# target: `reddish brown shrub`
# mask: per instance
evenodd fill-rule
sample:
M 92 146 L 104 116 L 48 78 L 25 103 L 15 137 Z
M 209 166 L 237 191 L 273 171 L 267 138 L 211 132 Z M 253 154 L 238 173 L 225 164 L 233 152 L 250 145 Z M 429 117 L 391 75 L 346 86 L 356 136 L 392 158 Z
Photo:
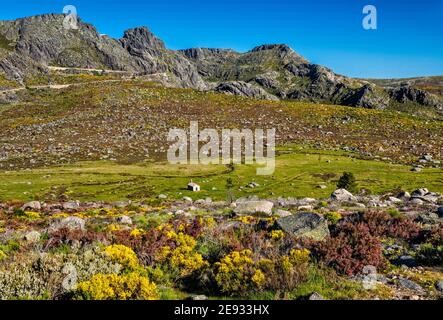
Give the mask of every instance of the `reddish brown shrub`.
M 58 230 L 51 233 L 49 237 L 44 246 L 45 250 L 49 250 L 57 247 L 63 244 L 70 244 L 74 241 L 78 241 L 82 246 L 86 244 L 90 244 L 96 242 L 106 243 L 107 239 L 105 234 L 101 232 L 86 231 L 80 230 L 72 230 L 68 228 L 62 228 Z
M 401 239 L 409 241 L 415 238 L 419 235 L 420 230 L 420 226 L 411 219 L 403 217 L 393 217 L 386 212 L 374 211 L 370 211 L 359 215 L 358 221 L 367 225 L 369 231 L 373 236 L 382 237 L 389 237 Z
M 366 224 L 362 223 L 353 224 L 348 221 L 339 225 L 330 238 L 325 241 L 313 243 L 311 249 L 318 258 L 322 262 L 328 266 L 333 268 L 339 273 L 348 275 L 352 275 L 361 272 L 365 266 L 370 265 L 377 267 L 384 267 L 385 261 L 382 255 L 382 249 L 381 244 L 378 238 L 372 235 L 369 228 Z

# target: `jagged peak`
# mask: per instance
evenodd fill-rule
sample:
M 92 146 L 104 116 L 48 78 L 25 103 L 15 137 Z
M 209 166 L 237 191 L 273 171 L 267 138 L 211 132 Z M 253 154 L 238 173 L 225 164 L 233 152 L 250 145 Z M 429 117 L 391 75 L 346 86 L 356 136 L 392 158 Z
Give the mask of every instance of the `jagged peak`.
M 120 40 L 125 48 L 140 49 L 138 50 L 149 49 L 166 49 L 164 42 L 156 36 L 145 26 L 139 26 L 141 27 L 132 28 L 125 31 L 122 39 Z
M 277 50 L 283 52 L 288 52 L 293 51 L 288 45 L 284 44 L 265 44 L 256 47 L 251 50 L 250 52 L 256 52 L 270 50 Z
M 184 54 L 188 58 L 197 60 L 199 59 L 206 58 L 208 54 L 209 55 L 226 54 L 239 54 L 239 53 L 232 49 L 212 48 L 196 47 L 198 48 L 191 48 L 180 50 L 178 51 Z

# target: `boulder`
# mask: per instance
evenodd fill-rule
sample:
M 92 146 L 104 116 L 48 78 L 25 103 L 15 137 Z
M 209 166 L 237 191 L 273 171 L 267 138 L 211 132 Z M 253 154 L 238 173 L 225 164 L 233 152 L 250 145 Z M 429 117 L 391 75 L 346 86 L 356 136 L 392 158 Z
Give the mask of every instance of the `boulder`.
M 405 192 L 400 192 L 397 196 L 396 198 L 403 199 L 409 199 L 411 196 L 409 192 L 403 191 Z
M 41 236 L 41 234 L 37 231 L 30 231 L 24 235 L 24 240 L 25 240 L 30 243 L 34 243 L 39 241 Z
M 351 194 L 350 192 L 345 189 L 339 189 L 335 191 L 334 191 L 331 196 L 331 200 L 338 201 L 356 201 L 356 197 Z
M 32 201 L 23 205 L 21 209 L 24 210 L 39 210 L 41 209 L 41 205 L 40 202 L 36 201 Z
M 183 201 L 191 203 L 193 202 L 192 198 L 186 196 L 182 198 Z
M 290 216 L 293 214 L 289 211 L 283 210 L 281 209 L 279 209 L 273 214 L 279 217 L 285 217 Z
M 389 201 L 392 203 L 396 204 L 397 203 L 401 203 L 402 201 L 401 199 L 394 197 L 389 197 L 388 200 Z
M 418 292 L 424 292 L 423 288 L 419 285 L 413 281 L 408 279 L 403 278 L 399 278 L 398 280 L 398 284 L 403 287 L 407 289 L 412 290 Z
M 269 215 L 271 215 L 274 204 L 272 202 L 268 201 L 263 201 L 259 200 L 257 201 L 244 201 L 236 202 L 236 206 L 234 210 L 234 213 L 239 214 L 250 214 L 263 213 Z
M 426 212 L 422 213 L 419 213 L 415 219 L 415 221 L 420 223 L 427 224 L 431 224 L 431 225 L 440 223 L 439 222 L 439 217 L 436 213 L 432 212 Z
M 65 210 L 75 210 L 79 208 L 80 207 L 80 203 L 77 201 L 68 201 L 70 202 L 66 202 L 62 204 L 62 208 Z
M 309 212 L 302 212 L 297 214 L 281 218 L 277 220 L 277 225 L 284 231 L 296 237 L 303 238 L 310 238 L 316 240 L 322 240 L 330 235 L 327 222 L 321 215 L 315 213 Z
M 423 200 L 422 200 L 418 198 L 414 198 L 410 200 L 409 203 L 415 205 L 422 205 L 424 204 Z
M 413 193 L 412 191 L 411 197 L 422 197 L 429 193 L 429 190 L 425 188 L 421 188 L 417 190 L 416 189 Z
M 57 221 L 54 221 L 50 226 L 48 231 L 51 233 L 52 232 L 65 228 L 67 228 L 71 230 L 85 230 L 85 220 L 82 219 L 78 217 L 76 217 L 70 216 L 72 217 L 67 217 Z
M 325 300 L 325 298 L 323 296 L 316 292 L 312 293 L 309 297 L 308 300 L 317 301 L 321 300 Z
M 391 262 L 395 265 L 400 266 L 406 266 L 410 268 L 418 266 L 417 265 L 417 263 L 414 257 L 407 255 L 403 255 Z
M 128 216 L 124 216 L 126 215 L 119 217 L 116 219 L 118 223 L 122 224 L 131 225 L 133 224 L 132 219 Z
M 435 286 L 436 288 L 439 292 L 443 292 L 443 280 L 439 280 L 439 282 L 438 280 Z

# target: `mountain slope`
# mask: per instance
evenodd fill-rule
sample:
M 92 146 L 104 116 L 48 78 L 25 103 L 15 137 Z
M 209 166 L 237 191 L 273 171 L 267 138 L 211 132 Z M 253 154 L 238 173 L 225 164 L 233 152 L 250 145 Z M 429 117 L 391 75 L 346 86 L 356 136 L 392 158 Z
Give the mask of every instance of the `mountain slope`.
M 7 80 L 13 80 L 24 85 L 30 77 L 48 73 L 48 66 L 119 70 L 126 71 L 136 76 L 161 74 L 164 83 L 170 86 L 211 90 L 261 99 L 287 99 L 379 109 L 385 109 L 397 104 L 411 104 L 416 108 L 424 106 L 440 110 L 442 105 L 442 98 L 421 88 L 406 86 L 397 86 L 393 88 L 385 88 L 373 82 L 342 76 L 325 67 L 311 63 L 284 44 L 271 44 L 259 46 L 246 53 L 240 53 L 227 49 L 215 49 L 197 48 L 175 51 L 167 49 L 164 43 L 144 26 L 126 30 L 122 39 L 115 39 L 99 34 L 93 25 L 78 20 L 78 30 L 67 30 L 62 26 L 66 15 L 48 14 L 10 21 L 0 21 L 0 75 Z

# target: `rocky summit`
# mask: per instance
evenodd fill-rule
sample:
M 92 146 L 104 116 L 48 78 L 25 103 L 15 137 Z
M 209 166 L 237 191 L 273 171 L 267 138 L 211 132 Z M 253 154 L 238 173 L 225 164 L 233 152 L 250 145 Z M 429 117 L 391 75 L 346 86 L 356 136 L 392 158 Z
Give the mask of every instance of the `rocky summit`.
M 32 78 L 47 75 L 51 67 L 123 71 L 133 76 L 148 76 L 169 86 L 191 88 L 202 90 L 211 90 L 253 98 L 270 100 L 285 99 L 325 103 L 377 109 L 399 108 L 399 104 L 417 108 L 424 106 L 441 111 L 442 105 L 441 95 L 404 83 L 390 87 L 385 87 L 371 81 L 350 78 L 337 74 L 325 67 L 311 63 L 285 44 L 267 44 L 256 47 L 245 53 L 240 53 L 230 49 L 194 48 L 176 51 L 167 49 L 166 44 L 145 27 L 138 27 L 124 31 L 122 39 L 114 39 L 99 33 L 94 26 L 78 19 L 77 23 L 78 29 L 67 29 L 62 25 L 66 15 L 56 14 L 46 14 L 9 21 L 0 21 L 0 75 L 5 81 L 0 82 L 0 92 L 2 88 L 2 82 L 12 81 L 20 85 L 26 85 Z

